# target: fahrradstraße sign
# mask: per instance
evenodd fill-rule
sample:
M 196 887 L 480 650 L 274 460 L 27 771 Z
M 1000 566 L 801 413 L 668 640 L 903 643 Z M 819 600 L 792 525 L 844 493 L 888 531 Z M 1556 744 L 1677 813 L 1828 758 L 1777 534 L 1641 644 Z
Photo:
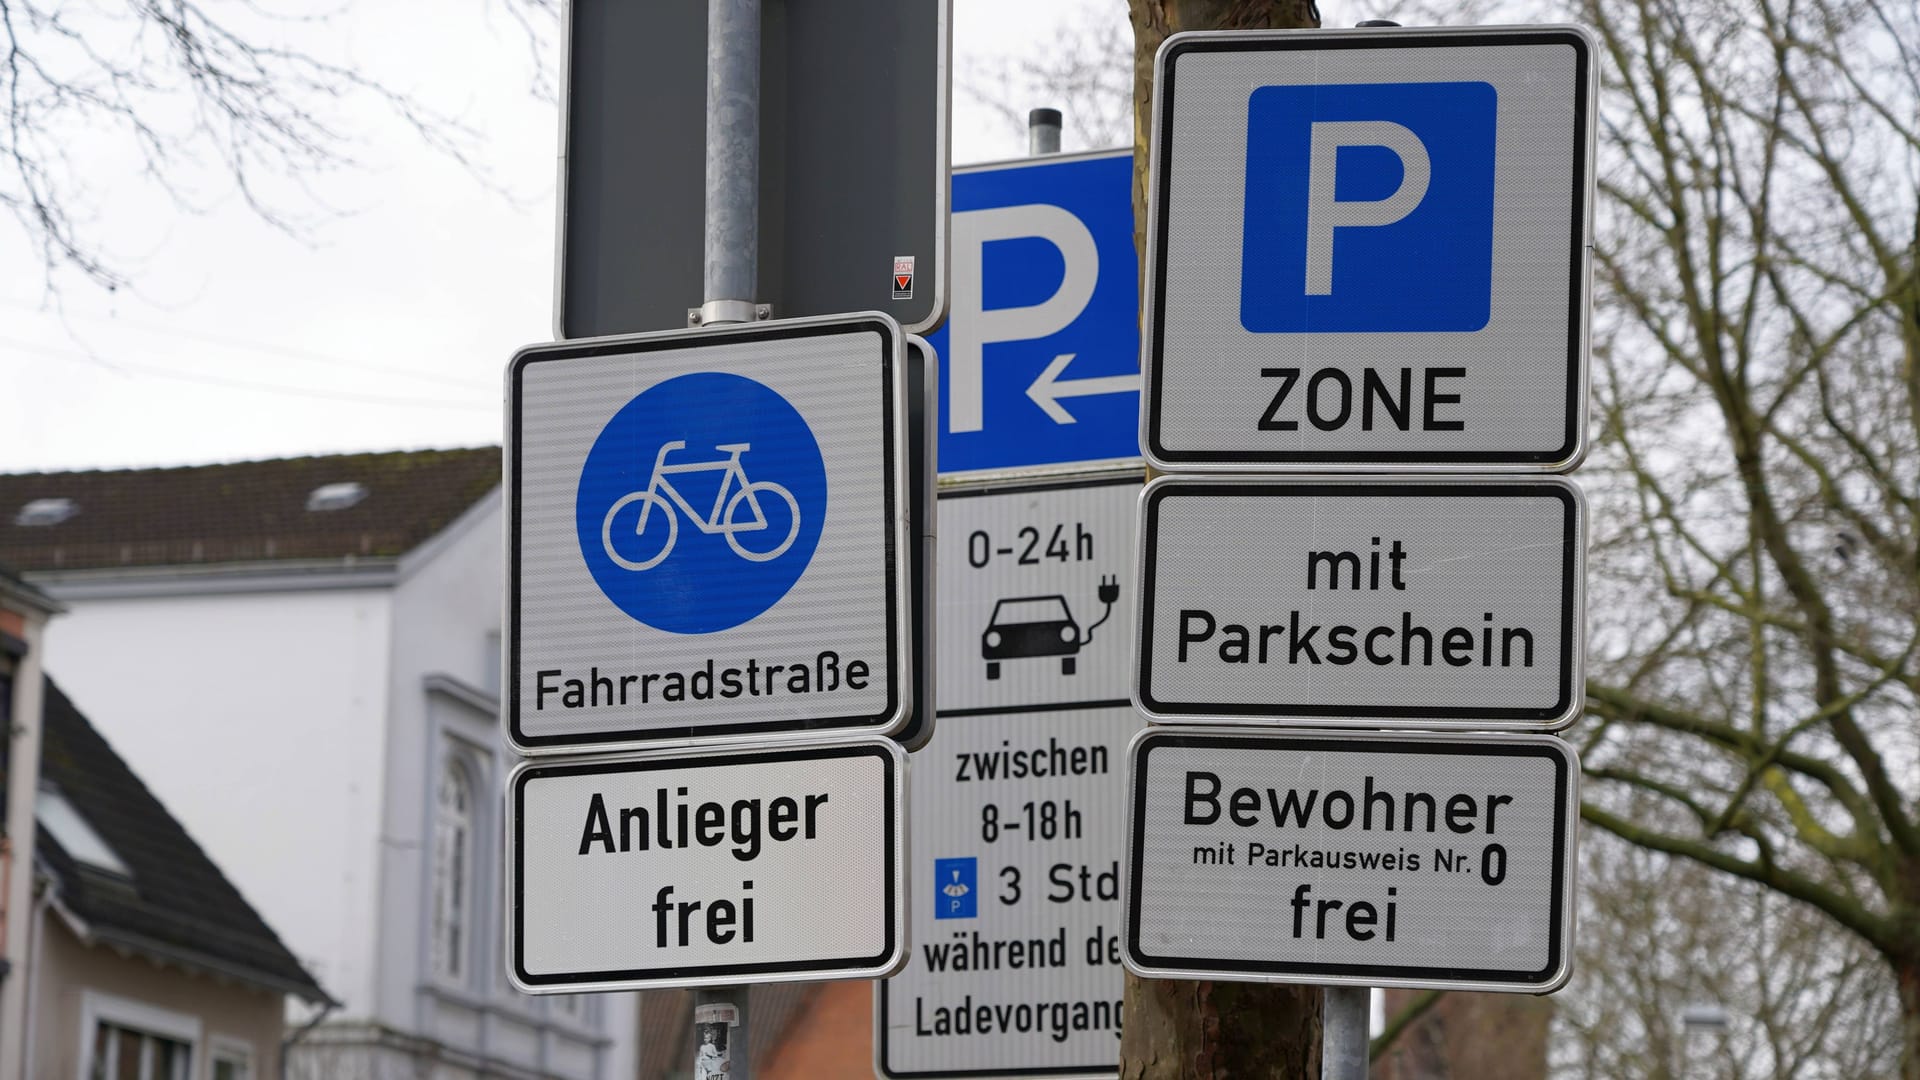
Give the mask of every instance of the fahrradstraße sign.
M 737 737 L 816 737 L 829 730 L 891 735 L 909 719 L 908 455 L 902 335 L 896 321 L 882 313 L 563 342 L 524 348 L 509 366 L 507 456 L 508 548 L 506 733 L 516 750 L 530 754 L 688 744 Z

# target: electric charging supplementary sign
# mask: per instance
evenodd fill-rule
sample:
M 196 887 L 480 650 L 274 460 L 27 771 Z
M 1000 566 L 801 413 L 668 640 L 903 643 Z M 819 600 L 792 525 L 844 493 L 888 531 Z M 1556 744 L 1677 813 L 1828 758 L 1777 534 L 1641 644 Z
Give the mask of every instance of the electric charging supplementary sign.
M 1134 701 L 1158 722 L 1313 723 L 1318 726 L 1554 730 L 1574 721 L 1583 701 L 1586 509 L 1579 486 L 1559 477 L 1304 477 L 1282 479 L 1165 477 L 1152 482 L 1142 495 Z
M 1571 971 L 1573 889 L 1579 762 L 1562 740 L 1546 736 L 1404 736 L 1379 733 L 1260 733 L 1152 728 L 1130 748 L 1129 882 L 1125 941 L 1126 966 L 1144 977 L 1549 992 L 1564 984 Z
M 581 341 L 526 348 L 510 365 L 508 457 L 509 542 L 507 732 L 523 754 L 677 744 L 745 734 L 793 737 L 828 729 L 890 734 L 907 721 L 912 594 L 908 587 L 907 432 L 901 333 L 887 315 L 858 315 Z
M 509 973 L 516 988 L 529 993 L 562 993 L 883 976 L 896 969 L 904 956 L 904 754 L 887 740 L 868 739 L 830 745 L 537 761 L 521 765 L 509 778 Z
M 942 490 L 937 631 L 942 711 L 936 740 L 916 755 L 912 792 L 911 957 L 876 995 L 876 1072 L 888 1078 L 1111 1077 L 1117 1072 L 1124 975 L 1120 964 L 1121 870 L 1125 849 L 1122 762 L 1142 720 L 1125 699 L 1133 602 L 1125 568 L 1131 561 L 1138 476 L 1097 480 L 1014 483 Z
M 1147 389 L 1140 442 L 1150 462 L 1169 470 L 1400 470 L 1466 466 L 1486 470 L 1562 471 L 1585 455 L 1596 50 L 1589 33 L 1576 27 L 1177 34 L 1160 49 L 1157 69 L 1143 358 Z

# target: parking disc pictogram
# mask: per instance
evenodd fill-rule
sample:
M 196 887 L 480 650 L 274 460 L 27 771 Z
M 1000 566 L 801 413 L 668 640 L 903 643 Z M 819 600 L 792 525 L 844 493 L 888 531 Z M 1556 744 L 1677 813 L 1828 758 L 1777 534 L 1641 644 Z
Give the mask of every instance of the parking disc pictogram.
M 516 357 L 509 374 L 508 498 L 510 516 L 507 729 L 515 747 L 526 754 L 687 744 L 746 735 L 894 734 L 909 720 L 912 700 L 908 656 L 913 601 L 903 338 L 890 316 L 860 315 L 631 336 L 531 347 Z

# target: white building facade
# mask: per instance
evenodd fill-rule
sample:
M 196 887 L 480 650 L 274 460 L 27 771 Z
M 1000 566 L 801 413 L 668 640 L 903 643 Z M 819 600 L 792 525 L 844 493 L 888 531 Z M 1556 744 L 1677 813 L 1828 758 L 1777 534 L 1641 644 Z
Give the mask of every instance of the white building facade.
M 312 459 L 178 470 L 0 477 L 0 503 L 56 494 L 77 502 L 76 521 L 122 489 L 143 505 L 200 498 L 195 492 L 240 490 L 249 506 L 208 510 L 207 538 L 155 537 L 153 556 L 102 566 L 114 553 L 112 522 L 96 520 L 56 557 L 57 536 L 0 529 L 0 554 L 69 610 L 55 626 L 62 684 L 341 1005 L 323 1014 L 298 1016 L 288 1075 L 313 1078 L 492 1077 L 604 1080 L 636 1074 L 637 1006 L 628 994 L 532 998 L 508 986 L 503 955 L 502 787 L 510 762 L 497 731 L 504 541 L 497 448 Z M 128 483 L 91 490 L 89 477 L 126 476 Z M 246 470 L 221 484 L 219 470 Z

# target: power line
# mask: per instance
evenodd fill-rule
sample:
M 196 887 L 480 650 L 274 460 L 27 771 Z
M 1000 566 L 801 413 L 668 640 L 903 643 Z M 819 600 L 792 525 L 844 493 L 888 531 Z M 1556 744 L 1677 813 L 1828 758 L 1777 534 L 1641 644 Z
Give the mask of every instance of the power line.
M 422 407 L 450 408 L 478 411 L 497 411 L 500 406 L 492 403 L 482 404 L 441 399 L 363 394 L 354 392 L 292 386 L 189 372 L 115 359 L 108 360 L 76 351 L 64 350 L 0 336 L 0 345 L 55 358 L 89 360 L 115 372 L 131 373 L 218 387 L 309 398 L 320 398 L 364 404 Z
M 322 365 L 389 375 L 395 375 L 462 389 L 492 391 L 495 387 L 438 373 L 355 361 L 294 346 L 221 335 L 198 330 L 118 317 L 106 318 L 81 315 L 78 320 L 98 326 L 120 327 L 218 345 L 242 351 L 268 353 Z M 43 306 L 12 298 L 0 297 L 0 304 L 20 310 L 45 311 Z M 62 310 L 60 317 L 64 323 L 70 317 Z

